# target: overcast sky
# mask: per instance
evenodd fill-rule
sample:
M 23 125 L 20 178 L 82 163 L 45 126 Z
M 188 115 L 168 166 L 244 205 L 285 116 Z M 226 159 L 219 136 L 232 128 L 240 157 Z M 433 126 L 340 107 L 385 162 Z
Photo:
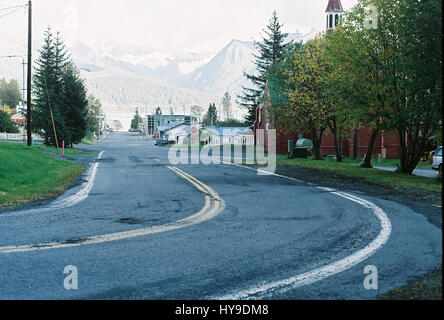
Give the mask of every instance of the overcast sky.
M 68 42 L 79 40 L 92 45 L 98 41 L 103 43 L 112 42 L 148 45 L 159 50 L 180 51 L 192 48 L 199 48 L 206 51 L 219 50 L 234 38 L 241 40 L 259 39 L 260 32 L 266 25 L 273 11 L 277 11 L 285 32 L 309 32 L 312 28 L 325 29 L 325 10 L 329 0 L 154 0 L 33 0 L 34 25 L 34 36 L 40 38 L 46 26 L 50 25 L 53 29 L 61 32 L 63 38 Z M 21 5 L 27 2 L 22 0 L 0 0 L 0 28 L 0 32 L 16 35 L 23 42 L 26 38 L 26 12 L 22 9 L 6 17 L 1 17 L 7 11 L 1 10 L 7 6 Z M 345 10 L 356 4 L 357 0 L 341 0 Z

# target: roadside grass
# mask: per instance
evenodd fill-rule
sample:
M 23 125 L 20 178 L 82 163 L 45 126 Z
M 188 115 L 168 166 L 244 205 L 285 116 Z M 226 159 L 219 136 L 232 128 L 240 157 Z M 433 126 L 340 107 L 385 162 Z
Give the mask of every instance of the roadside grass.
M 95 145 L 95 143 L 91 140 L 87 138 L 84 138 L 80 143 L 80 144 L 91 145 Z
M 0 139 L 0 143 L 2 141 L 13 142 L 22 143 L 22 140 L 12 139 Z M 43 140 L 33 140 L 33 142 L 39 143 L 43 143 L 45 141 Z
M 22 144 L 0 143 L 0 207 L 10 207 L 25 202 L 33 201 L 56 197 L 63 193 L 68 187 L 72 185 L 78 175 L 82 174 L 84 167 L 80 164 L 58 159 L 44 153 L 41 151 L 46 151 L 54 154 L 56 151 L 46 147 L 40 146 L 28 147 Z
M 327 158 L 319 161 L 311 159 L 289 159 L 284 156 L 277 156 L 277 164 L 289 165 L 302 168 L 314 169 L 333 172 L 344 176 L 362 179 L 364 181 L 386 187 L 399 191 L 408 193 L 414 190 L 420 193 L 426 194 L 429 192 L 442 192 L 442 181 L 437 178 L 435 179 L 413 175 L 409 175 L 396 172 L 392 172 L 371 168 L 362 168 L 357 165 L 360 162 L 350 159 L 346 159 L 341 163 L 336 162 L 336 160 Z
M 358 179 L 364 182 L 370 183 L 406 193 L 411 193 L 412 190 L 424 196 L 434 198 L 427 193 L 434 192 L 432 193 L 442 193 L 442 180 L 438 178 L 429 178 L 420 176 L 403 174 L 398 172 L 394 172 L 386 171 L 374 168 L 361 168 L 359 165 L 361 161 L 348 158 L 344 158 L 343 162 L 339 163 L 333 158 L 325 157 L 324 160 L 314 160 L 310 158 L 306 159 L 298 158 L 290 159 L 285 155 L 276 155 L 277 164 L 294 166 L 295 167 L 325 171 L 344 176 Z M 373 166 L 395 166 L 399 163 L 399 159 L 386 159 L 379 161 L 376 159 L 372 159 Z M 176 147 L 180 149 L 196 149 L 197 145 L 184 145 L 172 144 L 164 146 L 169 148 Z M 418 164 L 418 168 L 430 168 L 430 164 L 424 162 Z M 263 151 L 254 146 L 254 153 L 262 153 Z M 200 144 L 199 149 L 202 150 L 204 146 Z M 247 164 L 245 159 L 242 164 Z M 266 151 L 264 154 L 267 155 Z
M 384 294 L 377 297 L 376 300 L 442 300 L 442 268 L 440 268 L 427 275 L 423 278 L 419 280 L 413 282 L 403 287 L 394 289 Z
M 400 166 L 400 159 L 384 159 L 380 161 L 379 163 L 377 159 L 373 159 L 371 163 L 375 166 L 388 166 L 397 167 L 399 164 Z M 421 169 L 429 169 L 431 168 L 431 164 L 427 162 L 419 162 L 416 168 Z M 360 161 L 355 161 L 358 162 Z
M 49 147 L 42 145 L 32 145 L 34 146 L 29 147 L 34 150 L 39 151 L 50 153 L 54 155 L 58 155 L 61 156 L 62 154 L 62 149 L 60 148 L 55 148 Z M 64 152 L 65 156 L 76 155 L 84 155 L 97 153 L 95 151 L 89 152 L 84 151 L 76 148 L 65 148 Z

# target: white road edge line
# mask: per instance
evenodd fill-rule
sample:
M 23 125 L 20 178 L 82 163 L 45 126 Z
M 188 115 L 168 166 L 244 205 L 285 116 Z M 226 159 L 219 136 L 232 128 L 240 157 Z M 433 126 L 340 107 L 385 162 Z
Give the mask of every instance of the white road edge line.
M 318 189 L 329 192 L 333 194 L 357 203 L 371 210 L 377 217 L 381 225 L 381 230 L 377 237 L 367 246 L 351 255 L 327 265 L 299 275 L 282 280 L 260 285 L 250 287 L 249 289 L 236 291 L 236 292 L 212 298 L 215 300 L 241 300 L 257 298 L 269 295 L 273 292 L 277 292 L 282 293 L 295 288 L 311 284 L 342 272 L 362 262 L 370 257 L 386 244 L 389 239 L 392 230 L 391 223 L 385 212 L 379 207 L 371 202 L 350 194 L 329 188 L 321 187 L 315 187 Z M 268 174 L 287 179 L 303 183 L 303 181 L 285 176 L 267 172 Z M 248 169 L 260 171 L 259 169 L 252 168 L 223 161 L 225 164 L 229 164 Z
M 54 201 L 47 206 L 41 208 L 24 210 L 15 212 L 8 214 L 4 214 L 0 215 L 0 218 L 12 217 L 17 215 L 34 214 L 44 211 L 45 212 L 50 212 L 56 210 L 67 208 L 75 205 L 80 202 L 84 200 L 88 197 L 90 192 L 93 187 L 99 163 L 95 162 L 88 170 L 86 180 L 81 186 L 78 192 L 72 195 L 62 199 Z M 102 158 L 104 151 L 101 151 L 97 159 L 98 161 Z

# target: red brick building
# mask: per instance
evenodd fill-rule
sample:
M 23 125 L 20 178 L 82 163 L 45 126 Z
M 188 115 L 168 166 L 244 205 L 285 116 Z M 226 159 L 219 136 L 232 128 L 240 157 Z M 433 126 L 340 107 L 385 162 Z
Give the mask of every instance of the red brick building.
M 291 132 L 287 128 L 277 125 L 279 119 L 275 118 L 273 122 L 269 120 L 269 115 L 267 109 L 267 104 L 258 106 L 256 113 L 256 120 L 254 124 L 255 137 L 258 129 L 263 129 L 265 133 L 264 137 L 258 139 L 265 141 L 256 141 L 256 144 L 263 143 L 267 152 L 269 143 L 267 131 L 271 129 L 276 129 L 276 152 L 279 154 L 288 154 L 288 140 L 296 141 L 303 138 L 312 140 L 311 133 Z M 354 129 L 350 130 L 347 135 L 342 138 L 342 150 L 345 157 L 353 158 L 354 154 L 354 144 L 356 140 L 357 158 L 363 158 L 367 151 L 370 138 L 370 130 L 364 126 L 356 130 L 356 138 Z M 375 141 L 372 156 L 377 157 L 379 153 L 382 158 L 387 158 L 392 159 L 400 157 L 400 150 L 399 137 L 397 133 L 390 133 L 382 131 L 378 135 Z M 334 136 L 326 130 L 322 139 L 321 152 L 322 156 L 335 155 Z
M 255 138 L 258 129 L 262 129 L 266 132 L 271 129 L 276 129 L 276 152 L 280 154 L 288 154 L 288 141 L 292 140 L 296 142 L 299 138 L 304 138 L 312 140 L 311 133 L 291 132 L 285 128 L 281 128 L 278 124 L 279 120 L 275 117 L 271 121 L 267 109 L 267 103 L 258 107 L 256 113 L 256 120 L 254 124 Z M 354 145 L 356 140 L 357 158 L 363 158 L 367 151 L 370 138 L 370 131 L 365 125 L 356 131 L 356 138 L 355 135 L 355 130 L 351 129 L 348 133 L 342 140 L 342 150 L 345 157 L 353 158 L 354 154 Z M 377 137 L 374 146 L 372 156 L 377 157 L 379 153 L 382 158 L 400 158 L 400 150 L 399 137 L 397 133 L 389 133 L 382 131 Z M 337 25 L 343 13 L 342 5 L 340 0 L 329 0 L 328 6 L 326 11 L 327 21 L 326 27 L 327 33 L 333 32 Z M 322 139 L 321 152 L 322 156 L 335 155 L 334 136 L 326 131 Z M 256 144 L 263 144 L 267 151 L 269 143 L 267 133 L 265 136 L 256 141 Z M 271 101 L 270 96 L 270 92 L 267 87 L 266 94 L 268 97 L 267 101 Z

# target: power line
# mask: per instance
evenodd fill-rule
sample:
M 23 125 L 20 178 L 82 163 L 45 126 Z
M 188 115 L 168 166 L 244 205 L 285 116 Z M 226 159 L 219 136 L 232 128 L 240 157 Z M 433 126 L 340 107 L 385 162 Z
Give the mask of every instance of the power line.
M 8 10 L 17 8 L 21 8 L 27 5 L 23 5 L 21 6 L 13 6 L 4 8 L 0 8 L 0 11 Z
M 24 6 L 16 7 L 16 9 L 5 14 L 1 15 L 0 14 L 0 18 L 4 17 L 16 12 L 21 9 L 26 7 L 26 5 Z

